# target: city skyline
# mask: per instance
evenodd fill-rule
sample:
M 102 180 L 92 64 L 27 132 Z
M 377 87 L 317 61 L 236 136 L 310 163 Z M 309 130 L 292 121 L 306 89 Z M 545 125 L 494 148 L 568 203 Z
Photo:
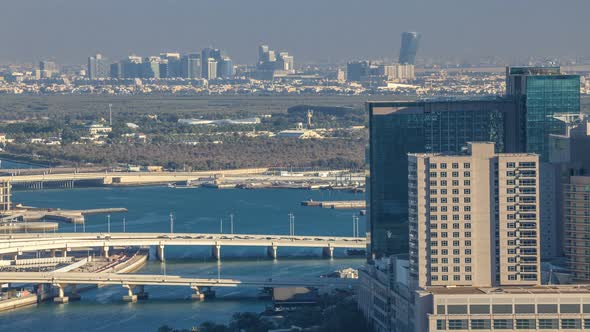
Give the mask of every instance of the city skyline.
M 480 4 L 459 0 L 454 5 L 429 1 L 420 1 L 409 3 L 391 3 L 380 0 L 360 3 L 347 2 L 336 5 L 330 1 L 314 5 L 313 10 L 309 1 L 300 2 L 286 9 L 267 0 L 244 3 L 229 1 L 219 3 L 210 1 L 195 3 L 171 2 L 164 6 L 154 6 L 151 11 L 145 2 L 127 1 L 123 4 L 107 1 L 100 4 L 79 4 L 69 0 L 62 0 L 55 6 L 47 6 L 37 0 L 5 3 L 4 15 L 0 16 L 0 38 L 12 47 L 4 51 L 0 58 L 2 62 L 26 61 L 35 62 L 42 58 L 55 58 L 64 63 L 80 63 L 89 55 L 98 51 L 117 59 L 131 53 L 154 54 L 173 49 L 189 53 L 197 48 L 210 46 L 227 49 L 234 57 L 237 63 L 254 63 L 256 55 L 249 46 L 264 43 L 272 44 L 278 49 L 290 49 L 295 57 L 304 62 L 338 62 L 357 58 L 396 57 L 399 51 L 399 35 L 404 31 L 418 31 L 423 35 L 420 54 L 425 57 L 455 57 L 459 59 L 469 59 L 492 55 L 509 59 L 536 54 L 542 57 L 584 55 L 590 53 L 590 45 L 576 41 L 583 39 L 589 25 L 582 15 L 590 9 L 586 1 L 570 1 L 564 10 L 554 11 L 550 1 L 522 1 L 517 4 L 503 0 Z M 499 24 L 498 17 L 502 17 L 502 22 L 520 22 L 518 30 L 507 24 Z M 21 25 L 25 12 L 28 18 L 26 25 Z M 413 19 L 419 13 L 421 17 L 419 23 Z M 531 13 L 531 19 L 521 13 Z M 558 26 L 546 22 L 561 22 Z M 221 12 L 225 15 L 223 20 L 219 20 Z M 42 28 L 49 24 L 51 29 Z

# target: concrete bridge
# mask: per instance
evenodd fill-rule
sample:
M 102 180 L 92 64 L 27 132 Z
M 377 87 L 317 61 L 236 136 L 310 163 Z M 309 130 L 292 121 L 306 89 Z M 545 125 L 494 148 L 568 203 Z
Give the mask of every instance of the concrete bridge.
M 64 289 L 69 286 L 74 297 L 79 297 L 75 285 L 87 284 L 96 285 L 120 285 L 128 290 L 128 295 L 124 296 L 125 301 L 135 302 L 139 299 L 148 297 L 144 291 L 144 285 L 178 286 L 189 287 L 195 292 L 192 296 L 193 299 L 203 299 L 205 294 L 201 293 L 201 288 L 222 287 L 312 287 L 316 288 L 325 287 L 352 287 L 358 283 L 358 279 L 322 278 L 248 278 L 243 277 L 233 278 L 208 278 L 186 277 L 171 275 L 157 275 L 102 273 L 93 273 L 69 272 L 65 273 L 49 272 L 0 272 L 0 283 L 46 284 L 50 284 L 58 289 L 58 296 L 53 300 L 60 303 L 65 303 L 69 301 L 69 297 L 65 296 Z M 139 290 L 138 294 L 132 293 L 135 288 Z
M 34 233 L 32 234 L 22 234 L 0 235 L 0 255 L 14 255 L 16 259 L 25 252 L 30 252 L 48 250 L 60 250 L 65 257 L 68 251 L 75 249 L 93 247 L 102 249 L 105 256 L 109 255 L 109 248 L 115 246 L 155 246 L 157 255 L 160 260 L 165 261 L 164 246 L 211 246 L 213 258 L 221 259 L 221 246 L 245 246 L 266 247 L 268 256 L 277 259 L 278 247 L 285 247 L 322 248 L 324 257 L 333 257 L 334 248 L 365 249 L 367 244 L 366 238 L 356 237 L 271 235 L 249 234 L 211 234 L 189 233 L 64 233 L 48 234 Z

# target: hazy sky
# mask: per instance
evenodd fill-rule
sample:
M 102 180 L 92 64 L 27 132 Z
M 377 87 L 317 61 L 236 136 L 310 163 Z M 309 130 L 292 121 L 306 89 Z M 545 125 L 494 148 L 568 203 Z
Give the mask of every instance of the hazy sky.
M 295 56 L 296 62 L 337 61 L 358 58 L 397 58 L 401 31 L 419 31 L 423 34 L 420 55 L 431 57 L 473 58 L 486 55 L 496 55 L 509 58 L 529 55 L 540 56 L 590 56 L 590 0 L 270 0 L 0 0 L 0 61 L 37 61 L 43 58 L 52 58 L 61 63 L 84 63 L 87 56 L 97 51 L 115 59 L 133 53 L 144 56 L 166 51 L 196 51 L 208 45 L 223 49 L 239 63 L 253 63 L 257 57 L 257 44 L 268 43 L 272 48 L 288 51 Z

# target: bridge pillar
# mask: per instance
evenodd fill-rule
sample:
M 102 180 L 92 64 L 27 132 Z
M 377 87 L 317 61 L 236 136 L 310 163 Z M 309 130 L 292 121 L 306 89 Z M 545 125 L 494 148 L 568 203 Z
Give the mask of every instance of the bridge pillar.
M 277 246 L 273 244 L 272 246 L 268 246 L 267 249 L 267 253 L 268 257 L 273 259 L 277 259 L 277 251 L 278 247 Z
M 103 249 L 103 256 L 106 258 L 110 257 L 109 256 L 109 248 L 108 246 L 104 246 Z
M 123 296 L 123 301 L 127 302 L 131 302 L 133 303 L 137 302 L 138 296 L 133 294 L 133 288 L 136 286 L 132 285 L 123 285 L 124 288 L 127 288 L 128 292 L 129 293 L 125 296 Z
M 64 304 L 69 302 L 69 297 L 65 296 L 64 290 L 67 285 L 65 284 L 54 284 L 53 286 L 57 288 L 58 292 L 58 296 L 54 298 L 54 303 L 59 303 Z
M 191 295 L 191 299 L 193 300 L 197 300 L 202 301 L 205 299 L 205 294 L 200 292 L 200 290 L 198 286 L 191 286 L 191 288 L 194 292 L 195 293 Z
M 217 244 L 212 246 L 212 255 L 214 259 L 220 260 L 221 258 L 221 245 Z
M 144 285 L 132 285 L 124 284 L 123 286 L 125 289 L 126 287 L 128 292 L 127 295 L 123 296 L 123 301 L 135 303 L 139 299 L 147 299 L 149 296 L 147 292 L 145 292 Z M 138 289 L 137 294 L 134 294 L 132 290 L 136 288 Z
M 161 244 L 157 246 L 156 255 L 159 261 L 160 260 L 161 262 L 165 262 L 164 247 L 164 245 L 161 245 Z
M 323 256 L 324 257 L 332 259 L 334 255 L 334 249 L 331 245 L 328 247 L 324 247 L 322 252 Z

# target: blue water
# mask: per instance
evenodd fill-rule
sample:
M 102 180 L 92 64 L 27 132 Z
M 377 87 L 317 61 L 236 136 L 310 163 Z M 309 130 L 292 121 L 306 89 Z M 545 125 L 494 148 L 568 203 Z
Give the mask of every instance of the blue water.
M 101 188 L 13 192 L 13 201 L 40 207 L 80 208 L 122 207 L 129 208 L 129 213 L 111 215 L 111 232 L 123 232 L 123 216 L 128 232 L 170 232 L 170 212 L 174 214 L 174 232 L 204 232 L 219 233 L 222 220 L 224 233 L 230 233 L 230 214 L 234 214 L 234 233 L 289 234 L 289 213 L 295 214 L 295 234 L 352 236 L 352 210 L 338 210 L 304 207 L 299 204 L 303 200 L 338 200 L 363 199 L 363 194 L 329 191 L 284 190 L 226 190 L 204 189 L 172 189 L 164 187 L 130 187 L 126 188 Z M 257 290 L 245 288 L 217 289 L 217 299 L 191 303 L 187 298 L 191 293 L 190 289 L 181 287 L 146 287 L 151 299 L 133 304 L 124 303 L 121 299 L 125 292 L 124 288 L 112 286 L 83 292 L 81 301 L 62 305 L 50 303 L 0 314 L 0 331 L 156 331 L 159 326 L 166 324 L 179 328 L 189 328 L 205 321 L 227 322 L 234 312 L 248 311 L 259 312 L 271 303 L 256 299 Z M 139 273 L 160 273 L 201 276 L 316 276 L 346 267 L 357 267 L 363 264 L 363 259 L 345 257 L 343 251 L 336 251 L 336 259 L 320 259 L 321 249 L 279 248 L 279 259 L 275 261 L 265 258 L 265 248 L 232 247 L 222 248 L 222 261 L 219 263 L 210 259 L 210 247 L 166 247 L 166 264 L 151 260 Z M 89 216 L 84 230 L 90 232 L 107 232 L 107 216 Z M 81 225 L 60 224 L 60 231 L 82 231 Z M 365 228 L 365 219 L 360 217 L 360 230 Z

